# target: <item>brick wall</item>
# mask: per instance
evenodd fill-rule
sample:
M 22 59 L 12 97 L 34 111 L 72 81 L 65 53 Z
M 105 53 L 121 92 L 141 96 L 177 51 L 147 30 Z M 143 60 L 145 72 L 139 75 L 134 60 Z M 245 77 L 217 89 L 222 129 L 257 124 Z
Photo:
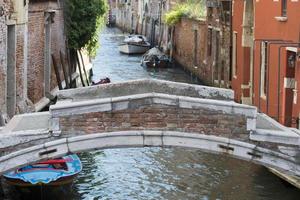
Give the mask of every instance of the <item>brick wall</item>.
M 35 103 L 43 97 L 44 93 L 44 53 L 44 42 L 45 38 L 44 27 L 44 14 L 43 10 L 42 3 L 29 3 L 28 24 L 28 55 L 28 97 Z
M 211 45 L 211 53 L 207 59 L 207 65 L 213 70 L 211 75 L 213 80 L 213 85 L 220 87 L 226 87 L 226 88 L 230 87 L 230 67 L 231 69 L 230 62 L 230 36 L 231 38 L 230 31 L 230 1 L 207 0 L 212 6 L 207 8 L 207 23 L 211 32 L 211 36 L 209 36 Z
M 65 55 L 65 44 L 64 29 L 63 12 L 57 3 L 47 1 L 45 2 L 31 2 L 29 5 L 29 11 L 28 18 L 29 16 L 28 29 L 28 40 L 29 44 L 28 61 L 28 97 L 36 104 L 44 95 L 44 66 L 45 32 L 45 16 L 44 12 L 48 9 L 52 9 L 55 10 L 55 15 L 53 21 L 51 25 L 51 51 L 55 56 L 56 61 L 59 65 L 60 62 L 59 57 L 59 53 L 60 49 Z M 54 70 L 52 65 L 51 74 L 51 90 L 57 86 L 57 83 Z M 60 72 L 61 80 L 64 80 L 62 70 L 62 68 Z
M 164 105 L 156 104 L 157 105 L 145 106 L 126 110 L 106 112 L 97 112 L 82 114 L 60 117 L 60 129 L 65 133 L 79 134 L 104 132 L 130 130 L 167 130 L 172 131 L 195 132 L 206 134 L 215 135 L 244 140 L 248 139 L 248 134 L 246 130 L 246 118 L 243 116 L 227 114 L 222 113 L 222 111 L 214 111 L 206 109 L 187 109 Z
M 209 84 L 211 83 L 211 73 L 210 69 L 206 64 L 206 54 L 207 32 L 207 26 L 205 21 L 200 21 L 189 19 L 183 19 L 175 26 L 174 39 L 174 57 L 177 62 L 192 72 L 204 82 L 204 83 Z M 195 52 L 195 31 L 197 31 L 197 47 Z M 194 60 L 194 56 L 196 56 L 196 60 Z
M 17 101 L 21 101 L 25 98 L 24 91 L 24 90 L 26 86 L 24 83 L 25 75 L 26 77 L 25 70 L 25 57 L 24 59 L 26 48 L 27 50 L 27 44 L 25 44 L 26 30 L 25 32 L 26 26 L 26 25 L 22 24 L 24 25 L 17 25 L 16 28 L 16 89 Z

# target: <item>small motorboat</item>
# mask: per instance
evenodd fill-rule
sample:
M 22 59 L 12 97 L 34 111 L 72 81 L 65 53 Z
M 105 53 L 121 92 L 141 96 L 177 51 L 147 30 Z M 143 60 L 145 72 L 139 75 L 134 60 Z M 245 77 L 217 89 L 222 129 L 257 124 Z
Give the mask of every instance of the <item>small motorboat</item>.
M 68 155 L 58 159 L 49 160 L 30 165 L 23 167 L 7 173 L 3 175 L 7 182 L 8 183 L 15 186 L 29 186 L 52 185 L 61 185 L 68 184 L 72 182 L 74 177 L 82 170 L 82 164 L 79 158 L 76 154 Z
M 126 37 L 123 43 L 119 45 L 119 50 L 121 53 L 130 54 L 142 54 L 149 50 L 151 45 L 150 44 L 145 36 L 139 35 L 130 35 Z
M 170 61 L 169 57 L 162 52 L 156 47 L 152 48 L 145 53 L 142 58 L 142 65 L 145 66 L 153 68 L 165 68 L 169 66 L 170 65 Z
M 92 85 L 97 85 L 110 83 L 112 81 L 107 77 L 103 79 L 99 79 L 101 80 L 97 82 L 92 81 Z

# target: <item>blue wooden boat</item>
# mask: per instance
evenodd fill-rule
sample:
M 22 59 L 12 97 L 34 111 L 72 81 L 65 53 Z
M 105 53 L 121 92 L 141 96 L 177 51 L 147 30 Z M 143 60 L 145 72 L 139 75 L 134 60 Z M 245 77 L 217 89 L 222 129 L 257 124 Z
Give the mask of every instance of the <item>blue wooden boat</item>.
M 72 182 L 74 178 L 82 169 L 82 164 L 79 158 L 76 154 L 68 155 L 58 159 L 49 160 L 30 165 L 23 167 L 7 173 L 3 175 L 9 184 L 17 186 L 24 186 L 47 185 L 62 185 L 67 184 Z

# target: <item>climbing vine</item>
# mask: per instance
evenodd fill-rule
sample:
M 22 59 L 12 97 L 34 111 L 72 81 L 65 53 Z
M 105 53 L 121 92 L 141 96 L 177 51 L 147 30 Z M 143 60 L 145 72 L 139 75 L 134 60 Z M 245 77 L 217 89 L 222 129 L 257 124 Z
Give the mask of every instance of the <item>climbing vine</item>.
M 184 3 L 180 3 L 175 6 L 175 7 L 165 14 L 164 19 L 165 23 L 168 25 L 175 25 L 180 19 L 184 17 L 188 18 L 197 19 L 205 18 L 206 14 L 206 9 L 205 0 L 188 0 Z
M 85 48 L 88 52 L 90 56 L 95 56 L 98 45 L 98 38 L 99 30 L 101 26 L 104 22 L 104 15 L 107 9 L 106 0 L 66 0 L 64 8 L 65 8 L 65 23 L 68 46 L 71 49 L 80 49 Z

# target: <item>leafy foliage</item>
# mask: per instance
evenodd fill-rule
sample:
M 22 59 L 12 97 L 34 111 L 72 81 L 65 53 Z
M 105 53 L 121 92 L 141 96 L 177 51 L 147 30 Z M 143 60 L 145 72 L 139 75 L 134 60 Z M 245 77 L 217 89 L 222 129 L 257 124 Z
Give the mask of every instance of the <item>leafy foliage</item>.
M 173 9 L 165 14 L 165 23 L 169 25 L 175 25 L 181 18 L 185 16 L 187 17 L 189 13 L 189 9 L 187 5 L 185 4 L 180 4 L 178 5 Z
M 95 55 L 98 43 L 98 37 L 99 29 L 104 20 L 104 15 L 107 9 L 107 6 L 104 0 L 65 0 L 65 16 L 66 32 L 68 44 L 68 48 L 79 49 L 86 48 L 91 57 Z
M 184 3 L 181 3 L 177 4 L 174 8 L 165 14 L 164 19 L 165 23 L 169 25 L 174 25 L 178 22 L 179 22 L 181 18 L 185 17 L 189 18 L 198 19 L 204 18 L 206 15 L 206 9 L 205 0 L 188 0 Z

